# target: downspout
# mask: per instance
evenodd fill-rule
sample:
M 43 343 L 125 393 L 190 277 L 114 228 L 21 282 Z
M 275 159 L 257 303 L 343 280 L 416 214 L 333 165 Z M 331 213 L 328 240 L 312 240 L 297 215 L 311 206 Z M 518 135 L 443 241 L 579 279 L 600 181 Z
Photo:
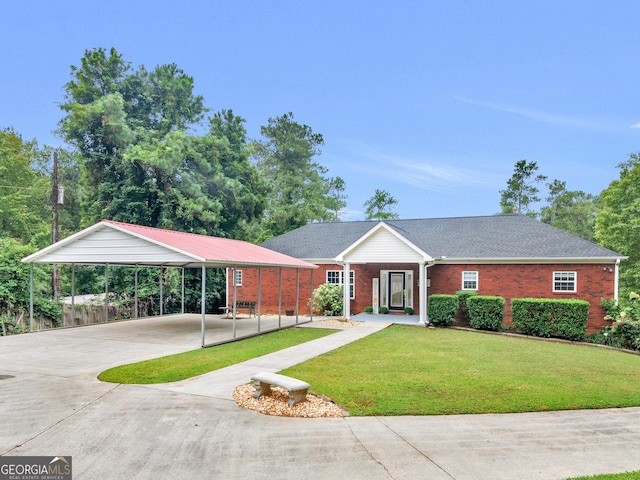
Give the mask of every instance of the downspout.
M 618 305 L 619 299 L 619 271 L 620 259 L 616 259 L 614 278 L 614 294 L 615 304 Z

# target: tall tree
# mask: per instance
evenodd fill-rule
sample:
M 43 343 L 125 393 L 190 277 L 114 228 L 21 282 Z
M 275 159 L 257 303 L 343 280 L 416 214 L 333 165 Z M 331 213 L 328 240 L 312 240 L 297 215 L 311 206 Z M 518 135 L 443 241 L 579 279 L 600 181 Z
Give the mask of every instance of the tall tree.
M 372 197 L 367 200 L 364 204 L 365 210 L 365 215 L 367 220 L 378 219 L 378 220 L 393 219 L 399 218 L 398 214 L 389 209 L 398 203 L 397 199 L 389 192 L 385 190 L 376 189 Z
M 3 237 L 19 239 L 26 244 L 33 239 L 41 246 L 45 240 L 50 238 L 51 230 L 51 217 L 49 204 L 50 181 L 48 177 L 34 167 L 39 163 L 43 162 L 47 154 L 44 149 L 40 149 L 35 141 L 24 141 L 21 136 L 10 128 L 0 130 L 0 232 Z
M 265 214 L 263 238 L 267 238 L 281 234 L 311 222 L 331 220 L 335 216 L 334 211 L 336 207 L 335 197 L 331 198 L 330 193 L 335 186 L 336 179 L 326 178 L 327 170 L 314 159 L 321 153 L 320 148 L 324 143 L 322 134 L 314 133 L 310 126 L 298 124 L 291 112 L 276 118 L 270 118 L 266 126 L 261 127 L 262 139 L 254 143 L 254 157 L 260 174 L 269 186 L 268 202 Z
M 88 193 L 84 199 L 85 223 L 92 223 L 104 218 L 197 233 L 230 236 L 242 235 L 245 227 L 263 212 L 263 187 L 254 167 L 248 160 L 249 149 L 242 119 L 231 112 L 223 112 L 212 119 L 209 132 L 200 138 L 187 134 L 188 129 L 202 120 L 206 112 L 203 98 L 194 93 L 194 81 L 174 64 L 158 66 L 149 72 L 143 65 L 135 70 L 116 50 L 95 49 L 86 52 L 79 67 L 72 67 L 72 80 L 65 86 L 66 102 L 60 106 L 67 113 L 60 123 L 60 134 L 77 149 L 82 159 L 82 182 Z
M 594 241 L 594 229 L 596 213 L 596 204 L 595 197 L 582 191 L 570 191 L 566 189 L 566 182 L 555 179 L 552 183 L 548 183 L 549 194 L 546 200 L 549 204 L 542 208 L 540 214 L 540 220 L 543 222 L 565 231 L 581 237 L 589 241 Z
M 630 155 L 628 160 L 616 166 L 620 169 L 619 179 L 612 181 L 607 189 L 603 190 L 600 195 L 600 202 L 595 223 L 595 229 L 596 237 L 602 245 L 630 257 L 621 263 L 620 272 L 620 290 L 623 297 L 631 291 L 638 291 L 640 287 L 640 154 L 636 153 Z
M 328 207 L 333 213 L 333 221 L 339 221 L 344 213 L 344 209 L 346 206 L 346 202 L 347 196 L 345 192 L 346 190 L 346 182 L 340 177 L 333 177 L 330 181 L 329 191 L 327 197 Z
M 500 205 L 502 209 L 502 214 L 525 214 L 535 218 L 537 214 L 531 210 L 531 204 L 541 200 L 538 196 L 539 190 L 535 185 L 544 181 L 548 178 L 542 175 L 535 175 L 538 170 L 538 166 L 536 162 L 528 162 L 525 160 L 519 160 L 514 167 L 514 172 L 512 176 L 507 182 L 507 189 L 500 191 L 501 197 Z

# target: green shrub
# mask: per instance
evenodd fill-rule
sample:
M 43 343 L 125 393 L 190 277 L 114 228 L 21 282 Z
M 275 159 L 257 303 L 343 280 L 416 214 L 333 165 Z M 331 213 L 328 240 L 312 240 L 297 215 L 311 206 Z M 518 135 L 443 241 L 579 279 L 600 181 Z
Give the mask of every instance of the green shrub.
M 469 296 L 466 300 L 470 322 L 471 326 L 476 329 L 484 330 L 499 331 L 501 328 L 504 316 L 505 299 L 498 296 Z
M 412 307 L 405 307 L 404 309 L 404 313 L 408 315 L 413 315 L 414 311 Z
M 435 325 L 450 326 L 454 322 L 456 313 L 458 309 L 458 298 L 456 295 L 438 294 L 432 294 L 428 300 L 428 308 L 429 322 Z
M 512 320 L 515 326 L 522 332 L 528 335 L 543 337 L 557 337 L 570 340 L 580 340 L 584 338 L 586 331 L 589 308 L 589 303 L 582 300 L 565 300 L 525 298 L 512 300 Z
M 467 306 L 467 300 L 471 297 L 477 296 L 478 295 L 477 291 L 473 290 L 460 290 L 455 293 L 458 298 L 459 306 L 459 312 L 462 319 L 467 322 L 470 322 L 469 312 Z
M 373 307 L 369 306 L 367 306 L 364 308 L 364 312 L 368 313 L 372 313 L 373 311 Z
M 602 305 L 607 313 L 606 320 L 612 321 L 611 325 L 604 328 L 600 333 L 590 335 L 587 340 L 593 343 L 597 343 L 619 348 L 636 350 L 640 350 L 640 295 L 634 292 L 631 292 L 625 306 L 621 306 L 616 304 L 615 300 L 602 300 Z
M 387 314 L 389 311 L 387 307 L 381 306 L 378 310 L 380 314 Z
M 313 293 L 313 301 L 312 310 L 316 313 L 330 316 L 343 315 L 343 287 L 339 285 L 325 283 L 316 288 Z

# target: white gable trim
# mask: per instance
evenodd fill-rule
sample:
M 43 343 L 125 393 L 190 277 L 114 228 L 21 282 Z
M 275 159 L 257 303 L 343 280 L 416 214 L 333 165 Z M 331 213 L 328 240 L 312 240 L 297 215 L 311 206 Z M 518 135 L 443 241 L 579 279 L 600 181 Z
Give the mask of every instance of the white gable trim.
M 100 222 L 72 235 L 23 259 L 24 263 L 49 263 L 124 264 L 156 265 L 178 263 L 204 262 L 205 259 L 130 231 L 117 225 L 106 222 Z M 118 252 L 109 251 L 113 247 L 106 237 L 109 231 L 119 236 L 120 240 L 128 238 L 132 240 L 130 252 L 122 248 L 122 244 L 118 243 Z M 97 238 L 94 246 L 85 246 L 84 251 L 79 251 L 78 244 L 89 243 L 92 237 Z
M 429 262 L 434 260 L 431 256 L 419 248 L 387 224 L 381 221 L 375 226 L 337 256 L 334 259 L 339 262 L 367 263 L 394 262 L 398 263 Z

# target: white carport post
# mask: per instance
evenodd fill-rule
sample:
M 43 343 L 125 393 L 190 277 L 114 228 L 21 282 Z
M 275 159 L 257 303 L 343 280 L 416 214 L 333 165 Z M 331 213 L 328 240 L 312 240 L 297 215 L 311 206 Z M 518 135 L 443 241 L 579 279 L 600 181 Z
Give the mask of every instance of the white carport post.
M 345 261 L 343 269 L 343 308 L 344 316 L 348 321 L 350 318 L 350 263 L 346 262 Z
M 109 263 L 105 264 L 105 290 L 104 311 L 104 323 L 108 323 L 108 313 L 109 285 L 108 287 L 109 281 L 109 277 L 108 273 L 109 269 Z
M 34 317 L 33 313 L 34 307 L 34 303 L 33 280 L 33 263 L 30 263 L 30 289 L 29 312 L 29 329 L 31 333 L 33 330 L 33 323 Z
M 259 265 L 258 270 L 258 303 L 257 307 L 258 327 L 258 333 L 260 333 L 261 329 L 261 283 L 262 269 Z
M 237 314 L 236 316 L 237 304 L 237 283 L 236 279 L 237 271 L 237 265 L 233 267 L 233 329 L 232 327 L 233 335 L 233 339 L 237 338 L 236 337 L 236 320 Z
M 278 327 L 281 328 L 281 323 L 282 303 L 282 295 L 283 297 L 282 286 L 283 276 L 282 267 L 279 267 L 279 291 L 278 312 Z
M 426 320 L 427 316 L 426 307 L 427 282 L 426 277 L 426 262 L 422 261 L 419 264 L 419 308 L 420 312 L 419 317 L 419 325 L 426 325 Z
M 72 263 L 71 266 L 71 323 L 70 327 L 71 326 L 75 326 L 75 263 Z
M 300 269 L 296 267 L 296 293 L 295 310 L 296 322 L 294 323 L 298 324 L 298 319 L 299 299 L 299 285 Z
M 201 268 L 201 345 L 204 349 L 205 343 L 205 323 L 206 307 L 205 303 L 206 295 L 206 267 L 204 263 L 202 263 Z
M 134 278 L 134 318 L 138 319 L 138 266 L 136 263 L 135 267 Z
M 159 284 L 160 300 L 160 316 L 162 316 L 164 312 L 163 305 L 164 301 L 163 296 L 163 266 L 160 266 Z
M 313 291 L 314 293 L 314 270 L 311 270 L 310 275 L 310 306 L 309 311 L 310 317 L 310 321 L 313 321 L 313 314 L 314 296 Z
M 181 269 L 181 313 L 184 314 L 185 312 L 185 269 L 183 266 Z

